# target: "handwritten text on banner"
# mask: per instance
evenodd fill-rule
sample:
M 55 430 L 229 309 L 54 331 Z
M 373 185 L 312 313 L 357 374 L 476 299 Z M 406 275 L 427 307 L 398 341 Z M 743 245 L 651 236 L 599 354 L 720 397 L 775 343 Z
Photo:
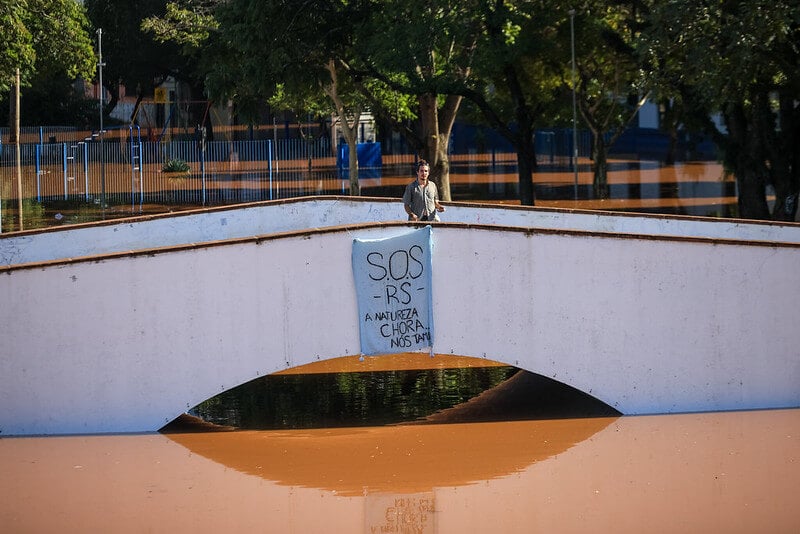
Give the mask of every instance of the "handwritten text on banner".
M 433 346 L 433 322 L 431 288 L 432 228 L 428 226 L 396 237 L 374 240 L 354 239 L 352 254 L 352 262 L 358 305 L 361 353 L 367 355 L 394 353 L 410 351 Z

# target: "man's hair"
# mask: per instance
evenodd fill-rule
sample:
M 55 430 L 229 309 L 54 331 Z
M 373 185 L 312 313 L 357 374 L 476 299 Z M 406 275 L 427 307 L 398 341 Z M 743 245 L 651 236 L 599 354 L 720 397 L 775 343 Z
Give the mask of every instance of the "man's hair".
M 418 170 L 422 167 L 425 166 L 430 167 L 429 163 L 425 160 L 423 159 L 419 159 L 421 160 L 418 160 L 415 166 L 415 170 L 419 171 Z

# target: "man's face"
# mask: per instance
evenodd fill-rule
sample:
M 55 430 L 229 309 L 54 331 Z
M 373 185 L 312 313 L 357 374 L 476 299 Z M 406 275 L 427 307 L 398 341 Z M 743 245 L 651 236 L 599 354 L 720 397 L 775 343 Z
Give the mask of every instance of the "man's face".
M 430 169 L 429 171 L 429 166 L 420 166 L 417 171 L 417 178 L 420 185 L 425 186 L 428 180 Z

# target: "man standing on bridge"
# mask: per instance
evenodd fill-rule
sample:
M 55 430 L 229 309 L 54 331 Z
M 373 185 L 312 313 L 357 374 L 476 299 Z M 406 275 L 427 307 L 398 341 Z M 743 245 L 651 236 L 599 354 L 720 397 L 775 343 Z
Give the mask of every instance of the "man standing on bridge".
M 416 165 L 416 180 L 407 185 L 403 197 L 404 208 L 408 215 L 408 221 L 439 221 L 439 215 L 435 212 L 445 212 L 445 207 L 439 203 L 438 190 L 435 184 L 429 181 L 430 166 L 426 160 L 419 160 Z

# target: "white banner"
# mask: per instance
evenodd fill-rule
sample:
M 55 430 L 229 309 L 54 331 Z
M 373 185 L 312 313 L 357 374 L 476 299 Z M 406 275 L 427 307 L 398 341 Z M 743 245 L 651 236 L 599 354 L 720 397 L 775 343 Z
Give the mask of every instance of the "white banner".
M 354 239 L 352 253 L 352 264 L 358 303 L 361 353 L 367 355 L 407 352 L 433 346 L 433 323 L 431 287 L 432 228 L 428 226 L 400 236 L 377 240 Z

